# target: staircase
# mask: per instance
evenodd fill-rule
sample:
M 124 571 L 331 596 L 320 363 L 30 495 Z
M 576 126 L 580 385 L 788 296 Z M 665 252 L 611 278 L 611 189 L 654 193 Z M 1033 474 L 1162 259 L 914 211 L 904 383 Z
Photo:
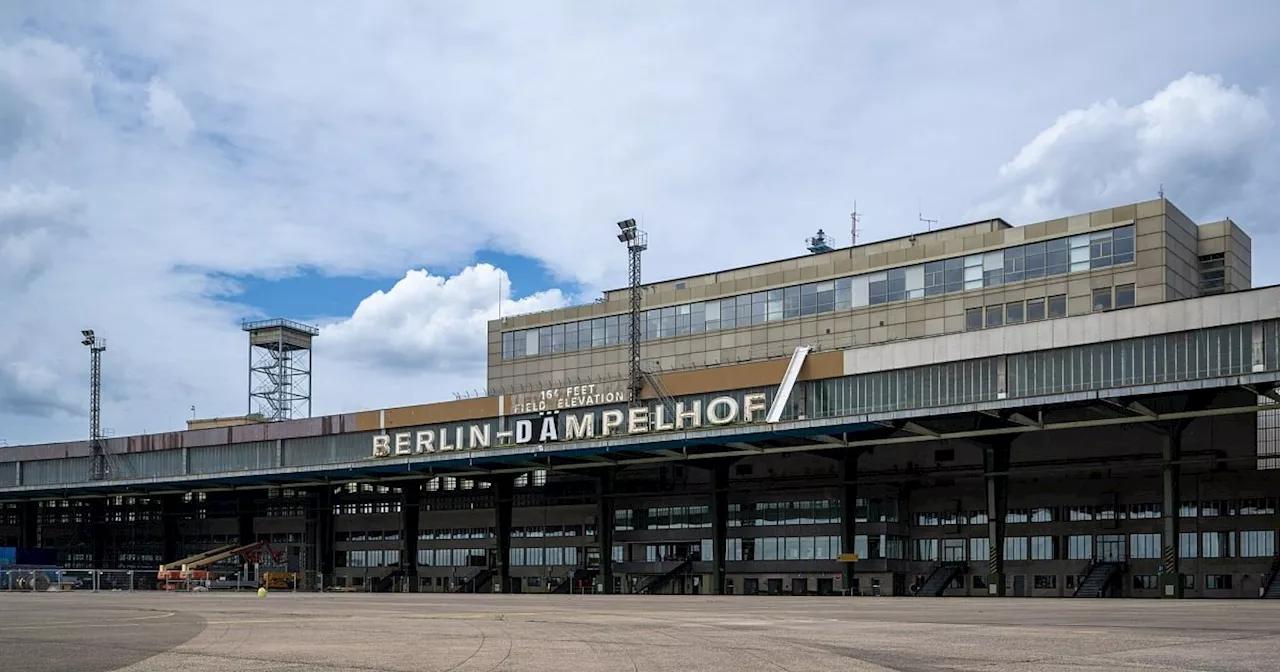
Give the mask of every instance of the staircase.
M 693 562 L 691 558 L 682 562 L 676 567 L 662 575 L 653 577 L 638 588 L 637 594 L 657 594 L 677 577 L 691 572 Z
M 1262 595 L 1263 599 L 1280 599 L 1280 552 L 1278 552 L 1274 558 L 1267 576 Z
M 471 577 L 463 580 L 462 584 L 455 589 L 455 593 L 474 593 L 483 592 L 489 585 L 495 572 L 489 568 L 485 568 Z
M 1112 590 L 1126 570 L 1126 565 L 1122 562 L 1095 562 L 1090 564 L 1072 597 L 1108 597 L 1112 595 Z
M 585 581 L 591 584 L 598 573 L 598 570 L 578 568 L 574 570 L 572 576 L 558 584 L 551 592 L 551 594 L 570 594 L 574 592 L 574 587 Z
M 660 377 L 643 368 L 641 372 L 644 379 L 648 382 L 656 397 L 658 402 L 664 409 L 663 414 L 665 422 L 675 422 L 676 411 L 675 402 L 661 382 Z
M 936 566 L 919 590 L 914 595 L 918 597 L 941 597 L 953 581 L 967 571 L 968 567 L 967 563 L 959 562 L 943 562 Z
M 373 582 L 371 588 L 372 592 L 391 592 L 394 588 L 397 580 L 405 575 L 405 568 L 398 568 L 389 573 L 385 576 Z

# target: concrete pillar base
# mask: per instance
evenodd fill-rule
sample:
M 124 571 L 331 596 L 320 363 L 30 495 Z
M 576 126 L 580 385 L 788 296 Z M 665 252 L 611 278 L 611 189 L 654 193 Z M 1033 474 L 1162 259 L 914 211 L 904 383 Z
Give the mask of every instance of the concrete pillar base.
M 989 573 L 987 576 L 987 587 L 988 595 L 994 597 L 1006 597 L 1005 578 L 1005 574 L 1001 573 Z
M 1166 573 L 1161 575 L 1160 581 L 1161 585 L 1161 595 L 1163 598 L 1176 599 L 1180 599 L 1184 597 L 1183 582 L 1181 573 Z

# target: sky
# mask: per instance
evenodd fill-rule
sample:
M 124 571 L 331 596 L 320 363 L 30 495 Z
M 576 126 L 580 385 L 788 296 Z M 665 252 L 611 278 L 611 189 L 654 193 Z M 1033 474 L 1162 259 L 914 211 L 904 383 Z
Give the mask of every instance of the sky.
M 650 235 L 644 277 L 655 280 L 797 255 L 819 227 L 848 245 L 850 211 L 861 213 L 861 243 L 922 230 L 922 216 L 944 226 L 993 217 L 1023 224 L 1166 195 L 1198 222 L 1231 217 L 1253 235 L 1254 285 L 1280 283 L 1280 270 L 1267 263 L 1280 249 L 1280 100 L 1279 2 L 1239 0 L 1230 3 L 1042 0 L 885 2 L 722 0 L 642 3 L 276 0 L 132 0 L 128 2 L 9 0 L 0 4 L 0 441 L 12 445 L 87 437 L 89 355 L 79 331 L 90 327 L 109 343 L 103 358 L 103 426 L 115 435 L 181 429 L 188 418 L 246 413 L 249 357 L 241 320 L 282 317 L 316 324 L 314 415 L 452 399 L 455 392 L 484 390 L 485 323 L 496 316 L 585 302 L 626 283 L 625 257 L 613 223 L 633 216 Z

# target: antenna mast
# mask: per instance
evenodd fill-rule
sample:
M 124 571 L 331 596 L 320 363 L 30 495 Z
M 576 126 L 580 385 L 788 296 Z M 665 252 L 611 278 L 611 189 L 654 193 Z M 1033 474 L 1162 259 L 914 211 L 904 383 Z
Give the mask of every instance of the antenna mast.
M 854 209 L 850 216 L 851 220 L 851 246 L 857 247 L 858 242 L 858 227 L 860 220 L 860 215 L 857 209 L 857 203 L 855 200 Z
M 938 223 L 938 220 L 934 219 L 930 219 L 924 218 L 921 211 L 918 215 L 919 221 L 927 224 L 927 231 L 932 231 L 932 226 Z

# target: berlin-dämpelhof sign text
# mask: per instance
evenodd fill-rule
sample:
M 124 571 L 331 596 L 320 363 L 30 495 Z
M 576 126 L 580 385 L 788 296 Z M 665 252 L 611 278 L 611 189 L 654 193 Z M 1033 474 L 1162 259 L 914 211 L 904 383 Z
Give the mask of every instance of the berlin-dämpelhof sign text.
M 564 412 L 535 419 L 512 420 L 508 429 L 494 432 L 492 424 L 478 424 L 375 435 L 372 440 L 372 455 L 376 458 L 454 451 L 480 450 L 496 446 L 539 444 L 638 435 L 762 421 L 767 410 L 766 395 L 762 393 L 744 394 L 741 402 L 731 396 L 714 397 L 708 401 L 675 402 L 673 417 L 667 417 L 670 410 L 660 404 L 651 409 L 643 407 L 618 410 Z

